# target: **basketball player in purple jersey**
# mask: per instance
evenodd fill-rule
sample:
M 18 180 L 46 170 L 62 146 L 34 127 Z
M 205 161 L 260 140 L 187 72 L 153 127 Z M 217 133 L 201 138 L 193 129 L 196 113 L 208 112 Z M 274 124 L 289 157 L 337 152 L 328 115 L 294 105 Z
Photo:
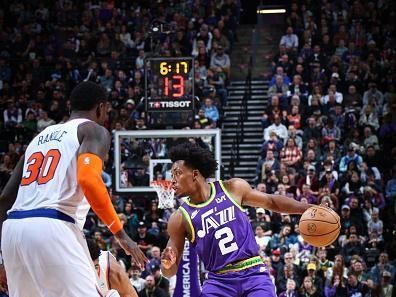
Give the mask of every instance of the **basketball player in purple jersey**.
M 252 189 L 246 181 L 236 178 L 225 181 L 206 182 L 207 178 L 213 175 L 217 167 L 217 163 L 210 152 L 191 143 L 185 143 L 171 149 L 169 156 L 173 163 L 172 168 L 172 177 L 173 187 L 177 196 L 187 196 L 184 203 L 170 218 L 168 224 L 169 240 L 167 246 L 162 255 L 161 270 L 165 277 L 170 277 L 176 274 L 183 251 L 185 236 L 190 240 L 209 273 L 208 278 L 203 285 L 201 297 L 251 297 L 276 296 L 275 287 L 271 281 L 267 270 L 259 254 L 259 250 L 250 222 L 242 206 L 262 207 L 272 211 L 293 214 L 301 214 L 312 205 L 298 202 L 285 196 L 266 194 Z

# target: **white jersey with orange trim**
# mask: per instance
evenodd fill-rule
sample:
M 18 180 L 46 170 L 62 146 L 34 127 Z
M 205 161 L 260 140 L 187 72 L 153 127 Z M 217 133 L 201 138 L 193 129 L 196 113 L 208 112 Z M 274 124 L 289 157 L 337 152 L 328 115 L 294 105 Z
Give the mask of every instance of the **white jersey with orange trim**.
M 81 118 L 82 119 L 74 119 L 62 124 L 50 126 L 45 129 L 33 139 L 27 148 L 25 155 L 23 174 L 17 197 L 15 202 L 10 211 L 18 211 L 45 208 L 56 209 L 72 217 L 78 222 L 85 218 L 89 209 L 89 205 L 85 198 L 77 180 L 77 156 L 80 145 L 77 134 L 79 125 L 90 120 Z

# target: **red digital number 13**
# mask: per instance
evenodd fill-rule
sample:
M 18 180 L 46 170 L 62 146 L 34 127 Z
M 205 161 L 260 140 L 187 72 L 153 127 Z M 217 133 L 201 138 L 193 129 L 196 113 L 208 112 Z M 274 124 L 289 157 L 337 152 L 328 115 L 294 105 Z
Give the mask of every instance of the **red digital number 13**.
M 174 75 L 176 76 L 172 76 L 172 87 L 175 91 L 172 96 L 178 98 L 183 96 L 184 94 L 184 77 L 180 75 Z M 166 77 L 164 79 L 164 94 L 165 96 L 169 96 L 169 90 L 170 86 L 169 83 L 169 79 L 170 78 Z

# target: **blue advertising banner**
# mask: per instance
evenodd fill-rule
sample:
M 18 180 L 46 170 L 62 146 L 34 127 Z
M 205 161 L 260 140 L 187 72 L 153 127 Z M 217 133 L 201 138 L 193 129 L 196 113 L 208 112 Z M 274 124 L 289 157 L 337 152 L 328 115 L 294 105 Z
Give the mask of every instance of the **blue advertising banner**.
M 176 286 L 174 292 L 173 297 L 195 297 L 200 296 L 201 291 L 201 287 L 199 279 L 198 266 L 198 258 L 196 253 L 194 249 L 187 239 L 185 242 L 183 255 L 179 265 L 177 275 Z

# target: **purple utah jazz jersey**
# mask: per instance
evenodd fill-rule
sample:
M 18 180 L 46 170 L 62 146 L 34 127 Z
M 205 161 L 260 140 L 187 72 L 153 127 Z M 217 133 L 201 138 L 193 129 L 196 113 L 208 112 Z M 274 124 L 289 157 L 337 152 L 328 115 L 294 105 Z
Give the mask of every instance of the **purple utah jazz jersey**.
M 208 201 L 201 204 L 195 205 L 186 200 L 185 202 L 179 209 L 185 217 L 193 233 L 191 240 L 194 247 L 197 253 L 204 264 L 206 269 L 213 272 L 217 271 L 223 268 L 228 264 L 254 257 L 259 255 L 259 249 L 249 220 L 243 209 L 230 195 L 221 181 L 210 183 L 212 193 Z

